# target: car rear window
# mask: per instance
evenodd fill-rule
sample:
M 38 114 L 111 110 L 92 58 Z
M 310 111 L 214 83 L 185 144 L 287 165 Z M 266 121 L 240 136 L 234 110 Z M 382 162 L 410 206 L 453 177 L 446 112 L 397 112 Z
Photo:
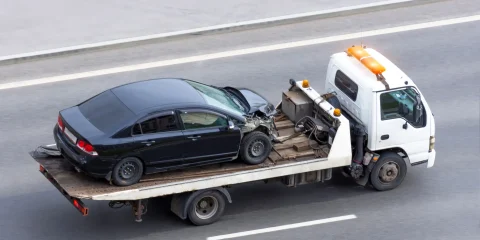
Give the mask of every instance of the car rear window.
M 81 113 L 97 128 L 102 131 L 106 133 L 113 133 L 113 131 L 118 130 L 123 125 L 125 121 L 133 117 L 135 115 L 110 91 L 106 91 L 86 101 L 78 106 Z

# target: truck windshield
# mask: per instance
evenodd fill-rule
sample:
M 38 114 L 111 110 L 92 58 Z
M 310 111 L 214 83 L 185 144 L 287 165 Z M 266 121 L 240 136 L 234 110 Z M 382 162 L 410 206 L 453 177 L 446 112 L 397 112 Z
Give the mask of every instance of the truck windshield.
M 246 113 L 246 109 L 240 104 L 238 100 L 233 97 L 227 92 L 223 90 L 202 84 L 191 81 L 186 80 L 186 82 L 196 89 L 203 96 L 207 103 L 213 106 L 218 107 L 238 115 L 242 115 Z

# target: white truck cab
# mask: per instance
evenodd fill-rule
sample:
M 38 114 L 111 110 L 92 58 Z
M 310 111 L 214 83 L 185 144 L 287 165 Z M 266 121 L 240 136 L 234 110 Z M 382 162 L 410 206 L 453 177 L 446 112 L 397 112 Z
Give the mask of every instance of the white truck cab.
M 331 56 L 327 71 L 325 88 L 328 93 L 333 93 L 338 100 L 342 113 L 364 127 L 366 132 L 366 150 L 375 153 L 388 151 L 400 155 L 404 160 L 408 160 L 412 166 L 427 162 L 428 169 L 434 165 L 435 157 L 434 143 L 435 139 L 435 121 L 429 105 L 419 89 L 409 77 L 393 63 L 380 53 L 373 49 L 362 46 L 353 46 L 342 52 L 336 53 Z

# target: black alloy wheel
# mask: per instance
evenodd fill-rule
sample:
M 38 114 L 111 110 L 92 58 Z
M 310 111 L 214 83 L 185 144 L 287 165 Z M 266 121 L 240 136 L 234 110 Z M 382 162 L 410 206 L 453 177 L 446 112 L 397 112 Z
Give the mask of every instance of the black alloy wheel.
M 138 159 L 133 157 L 129 157 L 124 159 L 117 163 L 113 170 L 112 175 L 112 181 L 115 185 L 120 186 L 128 186 L 137 183 L 141 178 L 143 174 L 143 166 L 142 162 Z

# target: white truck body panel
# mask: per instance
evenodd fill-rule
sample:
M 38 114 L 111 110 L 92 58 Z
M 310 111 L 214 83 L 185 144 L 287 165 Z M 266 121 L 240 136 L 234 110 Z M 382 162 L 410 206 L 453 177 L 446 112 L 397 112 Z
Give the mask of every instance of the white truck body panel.
M 430 129 L 429 122 L 432 118 L 427 116 L 427 124 L 423 127 L 416 127 L 407 122 L 404 118 L 397 118 L 386 120 L 381 120 L 381 104 L 377 104 L 376 109 L 377 116 L 375 116 L 377 124 L 376 125 L 376 138 L 375 149 L 387 149 L 397 147 L 402 149 L 406 152 L 411 163 L 427 160 L 429 157 L 429 153 Z M 391 92 L 396 90 L 381 92 L 376 94 L 377 98 L 377 101 L 380 101 L 380 95 L 387 92 Z M 379 136 L 383 135 L 389 135 L 388 140 L 382 140 Z M 402 125 L 407 124 L 407 129 L 403 129 Z
M 135 200 L 168 195 L 198 190 L 256 181 L 295 174 L 350 165 L 350 161 L 346 162 L 344 157 L 335 159 L 330 157 L 327 158 L 320 158 L 289 164 L 239 172 L 235 173 L 219 175 L 172 183 L 159 185 L 148 187 L 116 192 L 107 194 L 98 194 L 91 197 L 92 200 Z M 340 149 L 336 147 L 341 151 L 349 153 L 350 149 Z M 333 155 L 343 155 L 340 152 Z

